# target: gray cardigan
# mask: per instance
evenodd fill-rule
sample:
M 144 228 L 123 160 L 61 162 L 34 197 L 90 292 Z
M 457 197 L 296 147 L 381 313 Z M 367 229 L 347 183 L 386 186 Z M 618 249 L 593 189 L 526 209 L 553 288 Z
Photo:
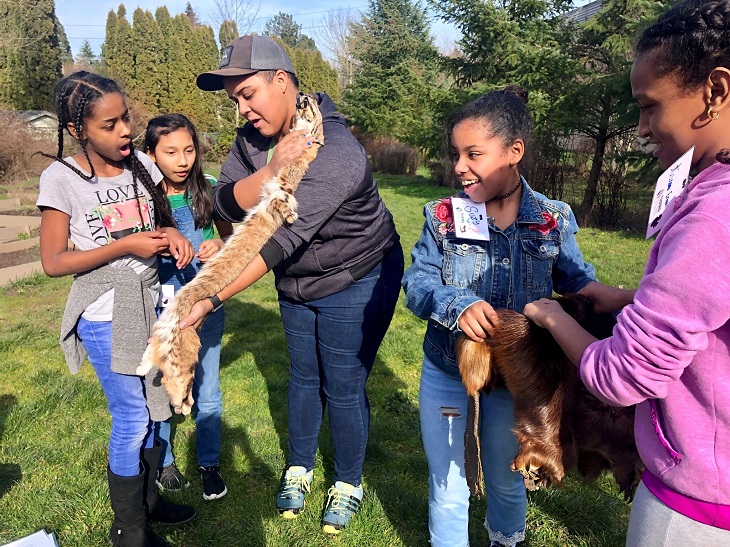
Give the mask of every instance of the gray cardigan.
M 146 348 L 152 326 L 157 319 L 154 302 L 149 287 L 158 282 L 157 269 L 149 268 L 139 275 L 131 267 L 116 267 L 105 265 L 75 277 L 66 305 L 61 327 L 60 343 L 69 369 L 73 374 L 78 373 L 87 354 L 78 336 L 77 329 L 78 321 L 85 309 L 113 287 L 114 293 L 112 332 L 112 356 L 111 371 L 122 374 L 134 375 Z M 147 405 L 152 421 L 162 421 L 171 416 L 169 398 L 160 380 L 162 375 L 154 366 L 145 377 Z

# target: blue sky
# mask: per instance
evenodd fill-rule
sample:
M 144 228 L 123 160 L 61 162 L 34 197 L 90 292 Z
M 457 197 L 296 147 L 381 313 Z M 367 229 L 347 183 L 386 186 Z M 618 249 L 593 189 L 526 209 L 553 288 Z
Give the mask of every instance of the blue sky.
M 93 0 L 81 3 L 77 0 L 56 0 L 56 12 L 65 30 L 74 56 L 78 54 L 85 38 L 98 55 L 104 39 L 107 14 L 112 10 L 116 11 L 120 3 L 124 3 L 129 19 L 136 8 L 141 7 L 153 12 L 161 5 L 165 5 L 173 16 L 184 11 L 188 0 L 161 0 L 153 2 L 138 0 L 131 2 L 123 2 L 119 0 Z M 316 40 L 317 27 L 320 27 L 328 11 L 349 10 L 354 14 L 367 10 L 369 0 L 310 0 L 306 3 L 289 0 L 258 0 L 260 8 L 255 26 L 252 31 L 259 32 L 263 30 L 268 19 L 280 12 L 292 15 L 295 21 L 302 26 L 302 32 Z M 432 29 L 436 47 L 445 52 L 451 50 L 454 42 L 460 37 L 459 32 L 453 27 L 434 19 Z M 214 0 L 189 0 L 202 22 L 214 27 L 217 36 L 218 27 L 212 24 L 214 9 Z M 591 0 L 573 0 L 577 7 Z
M 94 51 L 98 54 L 104 39 L 106 19 L 110 10 L 116 11 L 120 3 L 124 3 L 130 22 L 133 11 L 138 7 L 154 12 L 160 5 L 166 5 L 172 15 L 184 12 L 188 0 L 161 0 L 157 2 L 120 2 L 120 0 L 94 0 L 82 3 L 77 0 L 56 0 L 56 12 L 65 30 L 74 56 L 79 52 L 84 39 L 88 39 Z M 339 0 L 312 0 L 305 3 L 286 0 L 261 0 L 257 23 L 253 31 L 261 32 L 269 18 L 281 12 L 292 15 L 295 21 L 302 26 L 303 33 L 315 38 L 316 27 L 320 26 L 328 11 L 343 9 L 351 9 L 354 14 L 367 9 L 368 0 L 355 0 L 351 2 Z M 458 38 L 458 31 L 441 23 L 435 21 L 432 32 L 437 47 L 445 48 Z M 191 0 L 191 4 L 202 21 L 208 24 L 212 24 L 214 4 L 211 0 Z M 218 30 L 213 24 L 216 35 Z

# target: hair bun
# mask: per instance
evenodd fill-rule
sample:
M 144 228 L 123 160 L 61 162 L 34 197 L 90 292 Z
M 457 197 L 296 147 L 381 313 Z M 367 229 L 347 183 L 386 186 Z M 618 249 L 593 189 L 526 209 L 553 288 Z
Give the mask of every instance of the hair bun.
M 524 102 L 526 104 L 528 104 L 528 91 L 524 88 L 517 85 L 511 84 L 504 87 L 503 91 L 514 95 Z

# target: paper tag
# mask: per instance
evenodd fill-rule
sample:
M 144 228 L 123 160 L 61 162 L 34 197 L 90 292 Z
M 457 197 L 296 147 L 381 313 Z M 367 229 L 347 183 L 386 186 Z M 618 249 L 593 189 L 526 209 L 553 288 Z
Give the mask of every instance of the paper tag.
M 689 175 L 694 149 L 694 145 L 659 176 L 655 189 L 652 201 L 646 235 L 647 239 L 659 232 L 673 214 L 674 210 L 672 206 L 679 195 L 683 192 L 689 181 Z
M 476 203 L 467 198 L 452 197 L 451 199 L 453 210 L 455 230 L 455 234 L 457 238 L 488 241 L 490 239 L 488 217 L 484 203 Z
M 161 290 L 159 294 L 158 305 L 159 308 L 163 308 L 167 307 L 173 303 L 174 297 L 175 289 L 174 285 L 168 284 L 161 285 Z

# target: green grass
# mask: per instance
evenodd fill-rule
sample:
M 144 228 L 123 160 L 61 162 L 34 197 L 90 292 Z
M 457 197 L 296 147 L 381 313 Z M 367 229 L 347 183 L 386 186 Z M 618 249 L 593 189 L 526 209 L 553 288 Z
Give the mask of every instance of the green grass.
M 285 461 L 287 437 L 286 402 L 288 359 L 272 280 L 269 275 L 226 305 L 227 322 L 223 345 L 221 375 L 224 402 L 222 468 L 230 493 L 220 501 L 203 502 L 199 480 L 173 499 L 195 505 L 199 516 L 190 524 L 177 528 L 155 527 L 175 546 L 327 546 L 336 545 L 420 547 L 428 545 L 427 518 L 427 468 L 420 439 L 417 400 L 422 338 L 425 325 L 404 307 L 402 297 L 368 384 L 372 408 L 371 433 L 364 470 L 365 502 L 353 525 L 335 539 L 324 536 L 318 523 L 333 472 L 333 455 L 326 424 L 322 431 L 313 487 L 305 513 L 295 521 L 282 521 L 274 508 L 274 497 Z M 58 343 L 59 325 L 71 280 L 33 276 L 0 291 L 0 544 L 42 528 L 57 533 L 62 547 L 104 545 L 112 516 L 106 482 L 106 448 L 110 424 L 105 398 L 88 363 L 76 377 L 68 373 Z M 629 512 L 612 480 L 606 477 L 589 486 L 570 476 L 565 487 L 529 494 L 527 546 L 622 546 Z M 649 244 L 632 235 L 583 229 L 578 236 L 586 258 L 595 264 L 600 278 L 609 283 L 635 286 L 642 274 Z M 407 254 L 421 233 L 423 203 L 451 192 L 418 177 L 378 176 L 382 195 L 393 213 Z M 192 419 L 175 418 L 174 441 L 178 466 L 189 479 L 197 479 Z M 483 526 L 485 501 L 473 501 L 470 515 L 472 546 L 489 544 Z

